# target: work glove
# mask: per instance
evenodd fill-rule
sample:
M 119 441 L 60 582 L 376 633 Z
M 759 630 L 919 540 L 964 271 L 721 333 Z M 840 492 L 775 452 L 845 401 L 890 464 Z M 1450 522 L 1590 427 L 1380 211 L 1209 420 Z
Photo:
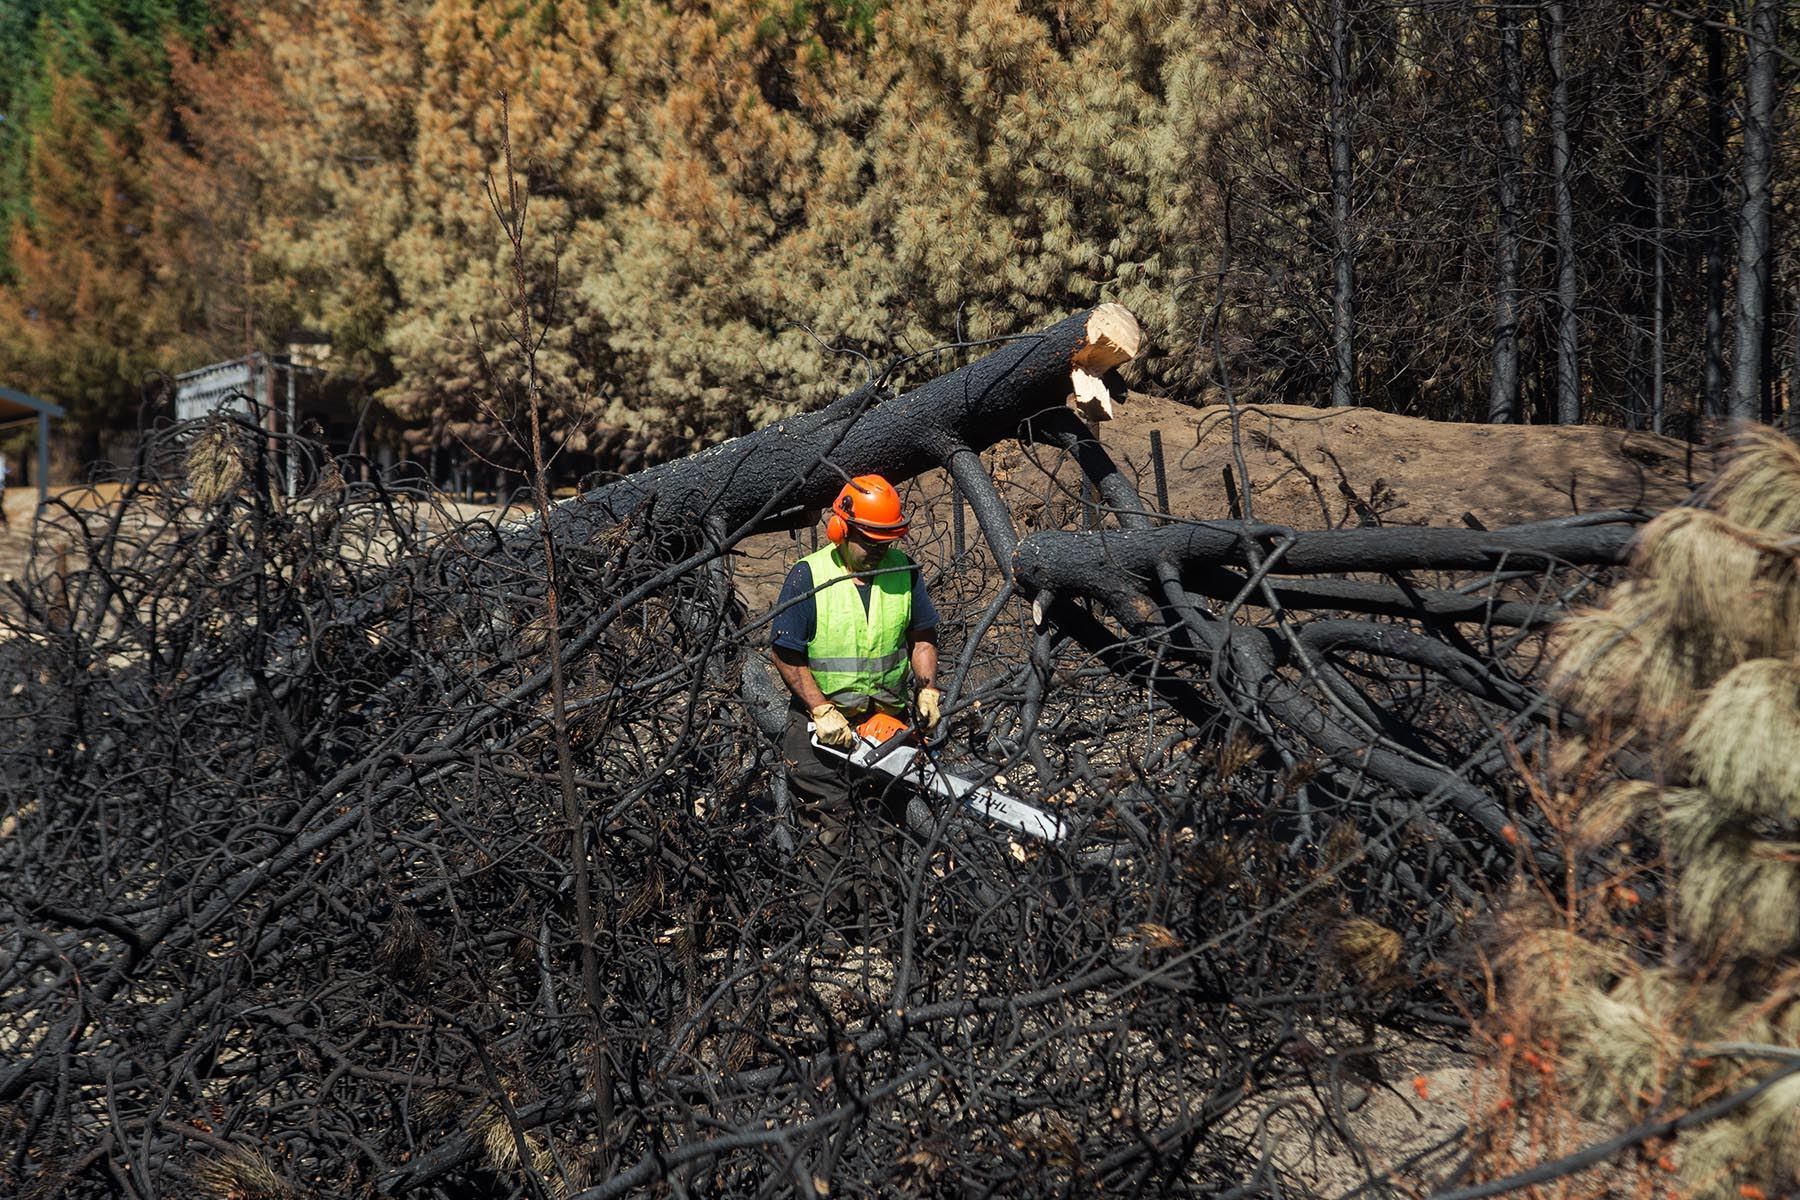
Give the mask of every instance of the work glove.
M 923 733 L 929 736 L 934 735 L 941 720 L 941 705 L 942 699 L 940 690 L 934 687 L 925 687 L 918 692 L 916 703 L 918 721 Z
M 837 706 L 828 702 L 815 707 L 811 711 L 816 736 L 822 744 L 845 750 L 852 748 L 855 743 L 854 734 L 845 715 Z

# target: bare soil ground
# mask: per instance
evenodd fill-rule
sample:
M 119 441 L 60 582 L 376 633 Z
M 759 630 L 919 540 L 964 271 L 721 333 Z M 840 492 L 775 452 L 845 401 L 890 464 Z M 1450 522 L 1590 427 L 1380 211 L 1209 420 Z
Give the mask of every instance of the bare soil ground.
M 1346 489 L 1390 524 L 1457 525 L 1466 511 L 1490 527 L 1603 509 L 1660 508 L 1679 502 L 1710 467 L 1710 456 L 1699 448 L 1666 437 L 1603 427 L 1501 426 L 1427 421 L 1362 408 L 1336 409 L 1267 405 L 1239 408 L 1237 422 L 1256 518 L 1310 529 L 1357 523 L 1359 512 Z M 1149 482 L 1150 431 L 1160 429 L 1168 467 L 1172 508 L 1177 515 L 1205 518 L 1228 512 L 1223 470 L 1234 465 L 1232 413 L 1223 406 L 1192 408 L 1135 394 L 1114 421 L 1100 427 L 1100 438 Z
M 32 524 L 38 501 L 38 490 L 33 486 L 0 488 L 0 512 L 4 513 L 5 523 L 0 529 L 0 580 L 19 576 L 30 557 Z M 117 484 L 105 484 L 95 488 L 85 487 L 52 489 L 52 495 L 66 497 L 70 503 L 83 507 L 96 507 L 116 497 L 119 489 Z
M 1226 406 L 1193 407 L 1134 393 L 1113 421 L 1097 426 L 1098 437 L 1152 505 L 1156 502 L 1151 450 L 1151 431 L 1160 432 L 1171 516 L 1202 520 L 1232 516 L 1224 473 L 1241 497 L 1249 478 L 1247 513 L 1258 520 L 1309 529 L 1354 525 L 1371 518 L 1386 524 L 1461 526 L 1465 513 L 1489 527 L 1609 509 L 1661 509 L 1680 502 L 1709 471 L 1712 456 L 1704 448 L 1657 435 L 1593 426 L 1494 426 L 1428 421 L 1361 408 L 1331 409 L 1275 405 L 1240 407 L 1234 417 Z M 1025 463 L 1025 452 L 1010 446 L 984 454 L 1026 530 L 1080 518 L 1072 470 L 1046 495 L 1041 474 Z M 787 566 L 812 544 L 806 535 L 768 534 L 746 541 L 737 557 L 738 578 L 753 612 L 772 606 Z M 945 473 L 932 472 L 908 485 L 916 533 L 941 539 L 949 522 Z M 971 517 L 967 536 L 977 537 Z

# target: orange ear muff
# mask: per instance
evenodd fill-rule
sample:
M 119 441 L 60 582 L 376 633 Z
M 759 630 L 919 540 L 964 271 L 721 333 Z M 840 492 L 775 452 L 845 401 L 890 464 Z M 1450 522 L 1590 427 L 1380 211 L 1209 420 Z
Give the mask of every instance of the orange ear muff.
M 843 517 L 834 512 L 826 521 L 826 536 L 831 543 L 841 546 L 848 538 L 849 528 Z

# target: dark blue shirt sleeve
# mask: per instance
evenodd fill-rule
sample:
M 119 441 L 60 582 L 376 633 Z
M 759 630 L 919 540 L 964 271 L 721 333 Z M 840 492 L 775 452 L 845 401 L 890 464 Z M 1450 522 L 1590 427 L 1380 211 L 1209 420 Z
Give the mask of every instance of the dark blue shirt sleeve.
M 923 633 L 935 630 L 939 623 L 939 616 L 928 595 L 923 581 L 924 573 L 923 568 L 914 568 L 909 633 Z
M 778 599 L 772 622 L 772 642 L 775 647 L 804 654 L 815 633 L 816 607 L 811 569 L 804 560 L 795 564 L 786 577 Z

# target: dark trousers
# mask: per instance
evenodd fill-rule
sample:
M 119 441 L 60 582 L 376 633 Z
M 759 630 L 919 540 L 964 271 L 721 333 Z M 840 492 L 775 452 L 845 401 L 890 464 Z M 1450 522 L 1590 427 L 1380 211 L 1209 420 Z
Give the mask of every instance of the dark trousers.
M 801 866 L 806 878 L 806 897 L 839 932 L 861 944 L 875 944 L 887 926 L 894 884 L 900 879 L 904 803 L 903 786 L 882 787 L 892 781 L 880 774 L 871 777 L 845 760 L 812 746 L 808 713 L 790 709 L 782 746 L 794 816 L 801 835 Z

